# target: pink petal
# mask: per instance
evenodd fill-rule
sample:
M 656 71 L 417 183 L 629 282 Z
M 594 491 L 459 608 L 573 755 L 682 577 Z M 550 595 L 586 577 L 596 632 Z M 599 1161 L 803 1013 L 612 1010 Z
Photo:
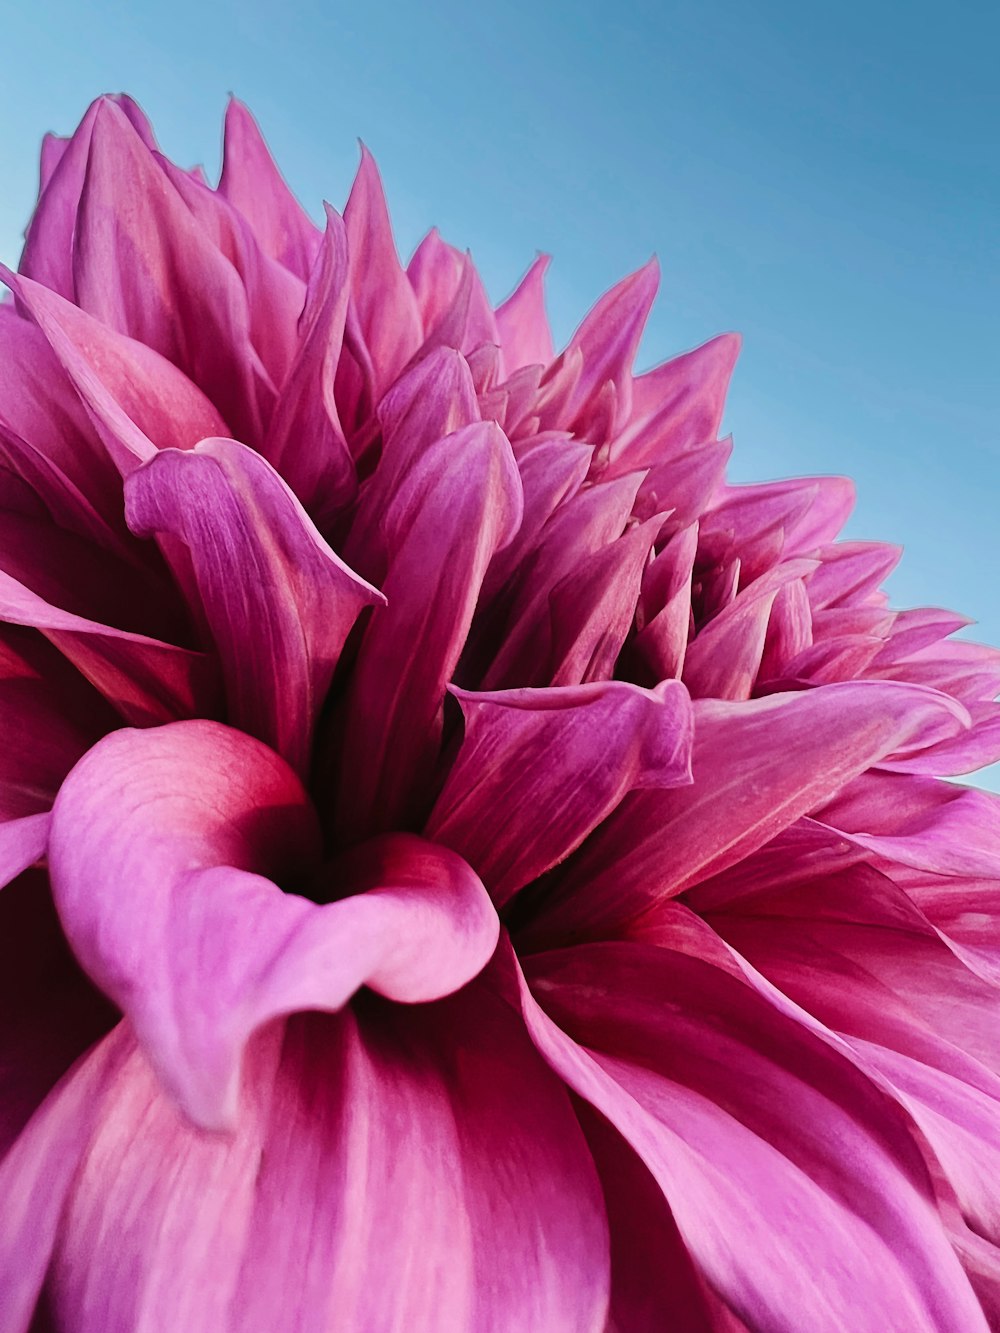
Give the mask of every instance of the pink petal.
M 550 593 L 551 651 L 549 664 L 532 683 L 565 686 L 611 679 L 621 651 L 634 622 L 643 571 L 648 563 L 661 524 L 658 516 L 627 530 L 622 537 L 590 556 L 574 571 L 556 585 Z
M 658 513 L 669 512 L 670 518 L 664 525 L 664 538 L 688 526 L 700 518 L 709 500 L 723 479 L 733 444 L 729 439 L 701 445 L 676 458 L 654 466 L 648 472 L 639 489 L 635 510 L 637 517 L 644 519 Z
M 843 605 L 859 600 L 880 586 L 899 561 L 901 549 L 887 544 L 845 541 L 820 549 L 817 553 L 824 563 L 811 577 L 809 583 L 810 600 L 814 608 Z
M 986 1329 L 985 1319 L 937 1217 L 936 1201 L 916 1146 L 881 1094 L 843 1055 L 773 1008 L 748 985 L 696 958 L 642 945 L 606 943 L 532 959 L 529 977 L 550 1018 L 522 991 L 525 1016 L 539 1049 L 578 1094 L 598 1108 L 635 1148 L 664 1192 L 685 1242 L 708 1280 L 748 1326 L 798 1333 L 802 1329 L 877 1333 L 887 1327 Z
M 201 607 L 221 661 L 231 721 L 266 741 L 302 772 L 308 763 L 313 727 L 348 633 L 362 608 L 382 600 L 380 594 L 352 572 L 325 543 L 290 490 L 260 456 L 234 440 L 204 440 L 193 451 L 162 451 L 127 480 L 126 507 L 129 524 L 140 536 L 168 533 L 180 538 L 189 549 Z
M 148 725 L 215 711 L 217 684 L 212 663 L 201 653 L 98 623 L 55 607 L 8 575 L 0 571 L 0 621 L 38 628 L 129 723 Z
M 188 448 L 207 435 L 226 434 L 225 423 L 205 396 L 176 367 L 147 347 L 113 331 L 63 299 L 0 266 L 0 274 L 42 331 L 59 362 L 73 384 L 109 454 L 121 472 L 126 473 L 161 447 Z
M 87 175 L 76 222 L 74 256 L 76 300 L 81 307 L 111 329 L 142 342 L 182 369 L 215 404 L 231 429 L 250 442 L 258 441 L 275 393 L 251 344 L 246 293 L 233 266 L 208 240 L 167 176 L 117 106 L 105 101 L 99 105 L 94 121 Z M 140 211 L 132 205 L 138 198 L 144 202 Z
M 456 850 L 476 869 L 500 906 L 522 887 L 564 859 L 616 807 L 627 791 L 640 787 L 668 787 L 689 781 L 690 705 L 684 688 L 674 682 L 654 693 L 618 681 L 564 688 L 515 690 L 485 694 L 455 690 L 465 717 L 464 741 L 427 825 L 426 835 Z
M 509 541 L 521 521 L 521 484 L 508 441 L 494 423 L 477 423 L 442 439 L 421 454 L 406 475 L 381 519 L 391 562 L 383 586 L 388 605 L 374 614 L 365 632 L 342 713 L 345 726 L 336 814 L 340 833 L 351 841 L 391 827 L 419 827 L 417 808 L 427 799 L 426 781 L 438 757 L 445 692 L 465 642 L 486 568 L 495 552 Z
M 413 290 L 425 334 L 436 327 L 453 301 L 462 277 L 465 264 L 462 252 L 442 240 L 437 228 L 432 228 L 418 245 L 409 262 L 406 273 Z
M 362 159 L 344 214 L 350 254 L 352 302 L 362 340 L 375 368 L 374 394 L 379 399 L 404 368 L 422 341 L 422 329 L 413 291 L 397 256 L 382 185 L 373 159 L 362 144 Z
M 620 538 L 628 521 L 641 476 L 630 476 L 578 491 L 558 507 L 540 530 L 535 551 L 524 556 L 507 610 L 508 629 L 482 682 L 486 689 L 512 687 L 531 682 L 541 663 L 548 663 L 551 648 L 550 595 L 563 580 L 572 576 L 588 557 Z
M 226 111 L 223 166 L 218 192 L 246 217 L 265 252 L 285 265 L 303 279 L 307 280 L 319 249 L 320 239 L 318 230 L 292 194 L 277 168 L 250 110 L 232 97 Z
M 418 362 L 392 386 L 377 408 L 383 438 L 382 453 L 376 470 L 362 489 L 344 548 L 346 561 L 373 582 L 383 582 L 391 553 L 382 518 L 408 471 L 418 466 L 422 454 L 444 437 L 480 420 L 474 387 L 466 360 L 454 349 L 439 349 Z
M 744 858 L 873 764 L 895 753 L 931 743 L 965 726 L 964 710 L 947 696 L 917 687 L 860 682 L 736 703 L 696 701 L 693 786 L 666 791 L 632 793 L 590 838 L 562 874 L 555 899 L 538 913 L 531 926 L 544 939 L 560 938 L 559 932 L 597 933 L 638 915 L 663 898 L 673 896 Z
M 48 135 L 43 143 L 41 193 L 37 207 L 26 232 L 24 249 L 19 266 L 22 273 L 71 301 L 75 300 L 75 282 L 73 272 L 73 241 L 78 208 L 87 173 L 93 127 L 101 106 L 108 102 L 116 104 L 150 148 L 156 148 L 148 122 L 136 104 L 125 95 L 98 98 L 91 104 L 74 134 L 68 139 L 57 139 Z
M 54 909 L 44 870 L 26 872 L 0 891 L 0 1144 L 1 1160 L 36 1110 L 74 1061 L 118 1021 L 118 1014 L 85 977 L 72 957 Z M 0 1311 L 7 1311 L 0 1297 Z M 8 1201 L 4 1199 L 6 1222 Z
M 702 346 L 671 360 L 634 380 L 632 385 L 633 403 L 631 416 L 626 426 L 609 447 L 608 477 L 667 461 L 692 448 L 715 440 L 719 434 L 726 394 L 741 344 L 739 335 L 725 334 L 711 340 Z
M 370 1006 L 360 1016 L 312 1017 L 273 1027 L 250 1046 L 239 1122 L 232 1137 L 205 1136 L 180 1121 L 124 1032 L 117 1033 L 50 1099 L 0 1172 L 0 1191 L 19 1200 L 0 1241 L 0 1287 L 15 1330 L 24 1325 L 54 1249 L 47 1289 L 55 1316 L 83 1333 L 135 1328 L 148 1310 L 165 1326 L 197 1333 L 321 1333 L 333 1327 L 406 1328 L 407 1333 L 502 1333 L 515 1329 L 571 1329 L 576 1333 L 603 1333 L 608 1303 L 608 1239 L 599 1185 L 568 1096 L 531 1047 L 514 1011 L 482 986 L 419 1013 Z
M 50 819 L 49 812 L 42 812 L 0 822 L 0 888 L 8 884 L 26 869 L 42 858 L 46 848 Z
M 945 782 L 874 772 L 852 783 L 840 797 L 815 812 L 817 820 L 845 833 L 852 841 L 889 861 L 947 876 L 1000 877 L 1000 796 Z
M 0 630 L 0 732 L 4 737 L 0 753 L 0 818 L 14 818 L 49 809 L 64 776 L 86 749 L 105 732 L 119 725 L 119 720 L 98 694 L 53 646 L 28 629 L 4 626 Z
M 270 1019 L 301 1009 L 339 1010 L 362 984 L 401 1002 L 428 1001 L 460 987 L 487 963 L 497 939 L 497 917 L 478 879 L 456 855 L 415 838 L 397 834 L 363 851 L 362 863 L 334 876 L 338 888 L 374 887 L 325 906 L 283 892 L 265 874 L 299 874 L 318 858 L 318 829 L 309 803 L 289 767 L 257 741 L 215 723 L 195 722 L 151 730 L 115 732 L 93 748 L 66 779 L 54 808 L 49 857 L 55 901 L 74 952 L 93 979 L 127 1014 L 165 1084 L 195 1122 L 209 1128 L 230 1124 L 235 1114 L 241 1053 L 251 1034 Z M 131 886 L 127 905 L 121 899 L 120 884 Z
M 659 284 L 659 266 L 655 259 L 608 291 L 586 316 L 563 353 L 552 364 L 543 379 L 539 408 L 542 427 L 573 430 L 579 437 L 601 444 L 607 432 L 594 430 L 603 389 L 608 382 L 614 387 L 617 405 L 609 425 L 613 433 L 620 419 L 627 419 L 631 403 L 631 369 L 642 332 Z
M 327 206 L 327 228 L 308 287 L 294 362 L 280 392 L 262 452 L 284 477 L 307 509 L 327 515 L 335 513 L 352 499 L 357 484 L 354 466 L 342 429 L 334 397 L 335 373 L 341 350 L 348 299 L 348 255 L 345 229 L 339 216 Z
M 544 302 L 544 276 L 550 261 L 548 255 L 539 255 L 512 294 L 496 309 L 496 320 L 505 366 L 508 373 L 525 366 L 537 364 L 547 366 L 554 359 L 554 350 Z
M 41 476 L 46 479 L 38 491 L 50 504 L 51 513 L 70 527 L 123 554 L 127 538 L 121 507 L 120 473 L 106 451 L 76 391 L 42 333 L 29 319 L 19 316 L 12 305 L 0 304 L 0 390 L 3 406 L 0 416 L 0 446 L 15 470 L 34 486 Z
M 782 588 L 807 576 L 817 567 L 817 562 L 799 559 L 785 562 L 761 575 L 744 587 L 732 602 L 706 625 L 688 646 L 684 662 L 683 679 L 695 697 L 737 700 L 749 699 L 760 667 L 772 608 Z

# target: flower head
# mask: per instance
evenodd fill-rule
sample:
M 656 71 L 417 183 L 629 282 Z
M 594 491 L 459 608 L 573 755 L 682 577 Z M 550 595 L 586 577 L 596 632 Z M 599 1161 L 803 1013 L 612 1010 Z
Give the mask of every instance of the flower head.
M 470 260 L 431 232 L 401 267 L 376 167 L 365 151 L 346 209 L 317 228 L 288 192 L 245 108 L 230 105 L 219 188 L 165 159 L 134 102 L 101 98 L 70 139 L 45 141 L 40 197 L 0 320 L 0 935 L 6 1000 L 0 1038 L 0 1330 L 108 1331 L 507 1333 L 656 1329 L 977 1330 L 1000 1322 L 1000 956 L 997 945 L 1000 807 L 991 795 L 939 780 L 1000 757 L 1000 652 L 948 637 L 966 622 L 941 610 L 892 611 L 879 587 L 899 552 L 838 538 L 853 499 L 841 477 L 731 487 L 719 423 L 739 341 L 726 335 L 637 377 L 632 364 L 659 277 L 651 262 L 603 297 L 556 356 L 543 309 L 544 258 L 495 310 Z

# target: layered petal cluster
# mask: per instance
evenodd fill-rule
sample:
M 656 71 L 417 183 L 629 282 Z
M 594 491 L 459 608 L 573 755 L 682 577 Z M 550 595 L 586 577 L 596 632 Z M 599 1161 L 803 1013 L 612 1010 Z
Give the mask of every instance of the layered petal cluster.
M 841 477 L 729 486 L 720 419 L 739 340 L 726 335 L 638 376 L 632 366 L 659 277 L 652 262 L 603 296 L 557 356 L 543 311 L 544 258 L 495 309 L 470 259 L 431 232 L 402 267 L 375 164 L 365 151 L 343 215 L 328 206 L 319 229 L 289 193 L 245 107 L 229 106 L 219 187 L 167 161 L 135 103 L 118 96 L 95 102 L 71 138 L 45 140 L 39 200 L 0 315 L 0 889 L 0 1333 L 391 1333 L 640 1333 L 658 1329 L 834 1333 L 973 1333 L 1000 1323 L 1000 802 L 943 779 L 1000 758 L 1000 652 L 949 637 L 967 622 L 942 610 L 892 611 L 879 587 L 899 551 L 838 538 L 854 498 Z

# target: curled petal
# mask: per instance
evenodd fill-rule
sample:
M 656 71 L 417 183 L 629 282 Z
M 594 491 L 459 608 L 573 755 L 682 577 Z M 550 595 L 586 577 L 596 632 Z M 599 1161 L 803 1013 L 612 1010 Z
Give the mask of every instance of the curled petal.
M 348 632 L 363 607 L 382 601 L 381 595 L 351 571 L 324 542 L 292 492 L 259 455 L 233 440 L 204 440 L 191 452 L 163 451 L 127 480 L 126 509 L 129 524 L 138 535 L 172 534 L 189 548 L 201 611 L 213 637 L 222 666 L 231 721 L 263 739 L 303 772 L 308 764 L 313 727 Z
M 412 837 L 396 836 L 365 850 L 362 864 L 352 870 L 372 885 L 366 892 L 322 906 L 280 890 L 268 875 L 296 879 L 319 859 L 316 818 L 294 774 L 277 755 L 249 737 L 214 723 L 193 722 L 141 732 L 117 731 L 93 748 L 66 779 L 54 808 L 49 855 L 55 901 L 75 953 L 92 978 L 125 1011 L 169 1090 L 196 1123 L 216 1128 L 233 1122 L 242 1049 L 252 1032 L 271 1018 L 301 1009 L 338 1010 L 362 984 L 404 1002 L 425 1001 L 457 989 L 480 970 L 496 946 L 497 917 L 478 879 L 455 854 Z M 125 903 L 117 886 L 131 886 Z

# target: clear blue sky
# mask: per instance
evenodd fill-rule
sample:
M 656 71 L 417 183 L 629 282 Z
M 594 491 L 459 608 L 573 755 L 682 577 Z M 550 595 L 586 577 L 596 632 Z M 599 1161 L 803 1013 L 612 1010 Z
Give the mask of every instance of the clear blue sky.
M 292 185 L 315 214 L 323 197 L 342 205 L 363 136 L 380 162 L 404 253 L 432 223 L 474 255 L 495 298 L 504 295 L 539 248 L 553 253 L 549 309 L 562 337 L 604 287 L 657 252 L 664 281 L 641 355 L 648 365 L 730 327 L 746 336 L 726 421 L 736 440 L 733 476 L 739 481 L 813 472 L 847 472 L 860 486 L 852 534 L 903 543 L 907 554 L 890 587 L 899 605 L 946 605 L 978 619 L 977 636 L 1000 644 L 1000 420 L 996 394 L 1000 333 L 997 219 L 1000 214 L 1000 9 L 994 0 L 867 0 L 825 5 L 777 0 L 701 4 L 520 0 L 490 6 L 450 0 L 362 5 L 175 0 L 170 4 L 24 0 L 5 11 L 0 148 L 0 258 L 13 259 L 35 191 L 37 143 L 45 129 L 70 130 L 94 94 L 125 89 L 142 101 L 170 155 L 215 170 L 226 94 L 232 89 L 253 107 Z

